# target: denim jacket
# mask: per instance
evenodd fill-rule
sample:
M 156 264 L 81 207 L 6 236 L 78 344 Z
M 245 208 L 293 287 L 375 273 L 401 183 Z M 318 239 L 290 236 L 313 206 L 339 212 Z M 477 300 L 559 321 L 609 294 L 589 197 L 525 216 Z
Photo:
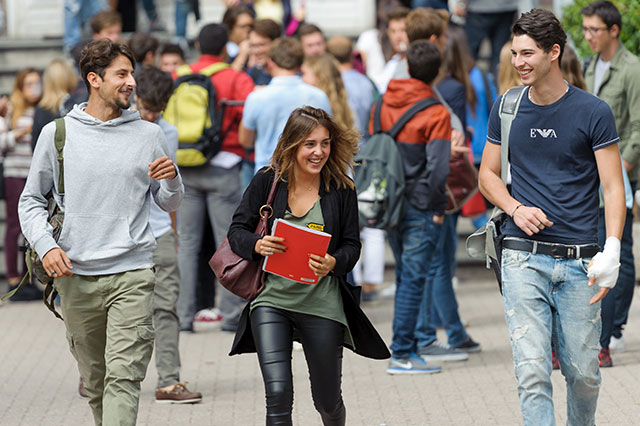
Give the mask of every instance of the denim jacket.
M 607 102 L 615 117 L 617 130 L 620 138 L 619 147 L 624 160 L 634 165 L 634 169 L 629 173 L 630 181 L 638 180 L 636 167 L 640 161 L 640 59 L 627 50 L 621 43 L 613 58 L 609 69 L 605 74 L 599 89 L 598 93 L 593 93 L 597 57 L 591 62 L 585 73 L 585 79 L 588 91 Z

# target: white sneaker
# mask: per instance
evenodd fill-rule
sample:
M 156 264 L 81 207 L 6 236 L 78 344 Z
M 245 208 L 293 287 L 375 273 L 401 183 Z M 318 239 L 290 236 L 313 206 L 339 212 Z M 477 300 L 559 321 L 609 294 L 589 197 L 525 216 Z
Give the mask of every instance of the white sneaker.
M 386 287 L 380 291 L 380 296 L 383 298 L 393 298 L 395 295 L 396 290 L 396 286 L 395 283 Z
M 620 353 L 625 352 L 626 348 L 625 346 L 624 337 L 617 338 L 613 336 L 611 336 L 609 347 L 611 353 L 615 352 Z
M 213 308 L 209 309 L 204 309 L 197 312 L 194 317 L 194 322 L 201 323 L 210 323 L 217 322 L 222 320 L 222 316 L 220 312 L 217 308 Z

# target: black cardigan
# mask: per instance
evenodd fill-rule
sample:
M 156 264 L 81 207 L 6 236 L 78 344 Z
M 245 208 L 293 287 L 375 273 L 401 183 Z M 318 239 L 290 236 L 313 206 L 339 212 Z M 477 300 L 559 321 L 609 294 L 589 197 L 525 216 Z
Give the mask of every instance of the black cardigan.
M 329 254 L 336 258 L 336 264 L 333 273 L 339 280 L 344 310 L 355 347 L 350 349 L 361 355 L 376 359 L 387 359 L 390 355 L 386 345 L 359 306 L 360 288 L 349 285 L 346 281 L 346 275 L 354 266 L 359 258 L 361 246 L 359 235 L 358 210 L 355 189 L 339 188 L 332 182 L 329 191 L 325 191 L 322 184 L 319 193 L 321 207 L 324 219 L 324 231 L 332 235 L 328 250 Z M 256 174 L 246 190 L 234 216 L 228 232 L 229 243 L 233 251 L 245 259 L 259 261 L 261 256 L 254 251 L 255 242 L 261 237 L 254 233 L 259 220 L 259 208 L 265 204 L 274 176 L 274 171 L 263 168 Z M 230 355 L 256 351 L 250 325 L 249 304 L 242 313 Z M 283 218 L 288 205 L 288 190 L 286 181 L 278 184 L 272 205 L 273 214 L 269 221 L 269 230 L 276 218 Z

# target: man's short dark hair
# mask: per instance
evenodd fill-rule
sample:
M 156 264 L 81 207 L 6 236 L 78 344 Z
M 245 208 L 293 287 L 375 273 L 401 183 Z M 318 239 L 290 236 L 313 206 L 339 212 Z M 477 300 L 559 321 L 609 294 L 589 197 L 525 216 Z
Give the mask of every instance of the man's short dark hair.
M 567 38 L 562 26 L 556 16 L 550 11 L 537 8 L 527 12 L 523 13 L 513 26 L 512 31 L 514 36 L 526 35 L 532 38 L 538 46 L 545 52 L 549 52 L 556 43 L 560 48 L 560 55 L 558 59 L 558 64 L 561 65 L 561 61 Z
M 299 28 L 297 32 L 297 35 L 300 40 L 303 36 L 304 36 L 316 33 L 320 33 L 323 37 L 324 39 L 324 35 L 322 31 L 317 25 L 310 23 L 303 23 Z
M 291 37 L 282 37 L 275 40 L 269 49 L 268 56 L 278 67 L 288 70 L 296 70 L 300 68 L 304 59 L 304 55 L 301 43 L 298 40 Z
M 131 37 L 128 43 L 129 48 L 130 48 L 134 55 L 136 62 L 141 63 L 149 52 L 155 53 L 158 49 L 159 45 L 158 39 L 148 33 L 136 32 Z
M 388 27 L 388 23 L 393 20 L 405 20 L 411 11 L 410 9 L 402 6 L 396 8 L 389 12 L 386 19 L 387 25 Z
M 410 43 L 407 53 L 407 59 L 410 76 L 423 82 L 430 85 L 438 74 L 441 63 L 441 57 L 440 52 L 436 46 L 427 40 L 421 39 Z
M 198 38 L 200 53 L 218 56 L 220 55 L 228 40 L 228 31 L 224 25 L 215 23 L 204 25 L 200 31 Z
M 621 14 L 614 4 L 609 1 L 596 1 L 589 4 L 581 10 L 582 15 L 587 16 L 599 16 L 609 29 L 614 25 L 617 25 L 620 31 L 622 27 L 622 23 Z
M 182 48 L 177 44 L 173 44 L 169 43 L 164 45 L 163 46 L 160 51 L 160 55 L 169 54 L 174 54 L 179 55 L 184 61 L 185 59 L 185 54 Z
M 135 69 L 136 62 L 133 54 L 126 44 L 113 42 L 107 39 L 90 41 L 83 49 L 80 60 L 80 67 L 81 75 L 90 94 L 91 92 L 91 86 L 87 79 L 88 74 L 92 72 L 98 74 L 103 80 L 105 71 L 118 56 L 125 56 L 131 63 L 133 68 Z
M 104 29 L 114 25 L 118 25 L 122 26 L 122 19 L 120 13 L 112 10 L 104 10 L 94 15 L 90 20 L 90 26 L 93 34 L 98 34 Z
M 407 36 L 410 43 L 417 40 L 424 39 L 428 39 L 433 35 L 439 37 L 446 32 L 447 25 L 447 21 L 443 13 L 439 10 L 428 8 L 420 7 L 411 11 L 407 16 L 405 23 Z
M 253 30 L 252 31 L 263 37 L 268 38 L 273 41 L 274 40 L 281 36 L 281 26 L 271 19 L 261 19 L 254 22 Z
M 91 40 L 84 40 L 77 43 L 77 44 L 72 47 L 70 52 L 75 65 L 78 70 L 80 69 L 80 61 L 83 51 L 86 46 L 90 41 Z
M 255 14 L 249 7 L 242 5 L 237 5 L 231 7 L 226 10 L 222 20 L 222 24 L 227 28 L 228 32 L 231 32 L 233 28 L 236 24 L 238 17 L 244 14 L 247 14 L 255 18 Z
M 136 94 L 138 98 L 142 100 L 146 108 L 156 111 L 160 111 L 164 110 L 170 97 L 173 92 L 173 81 L 170 74 L 159 69 L 153 66 L 143 66 L 138 72 L 136 78 Z

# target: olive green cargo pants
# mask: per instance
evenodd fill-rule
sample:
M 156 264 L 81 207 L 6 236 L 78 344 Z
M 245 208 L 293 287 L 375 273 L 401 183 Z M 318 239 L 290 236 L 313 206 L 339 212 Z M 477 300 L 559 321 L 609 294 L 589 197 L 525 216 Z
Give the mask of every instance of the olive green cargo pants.
M 96 426 L 132 426 L 136 424 L 141 381 L 144 379 L 153 348 L 154 334 L 152 323 L 152 306 L 155 276 L 151 269 L 144 269 L 110 275 L 94 276 L 73 275 L 69 277 L 57 278 L 54 283 L 61 296 L 61 306 L 71 352 L 76 359 L 93 414 Z

